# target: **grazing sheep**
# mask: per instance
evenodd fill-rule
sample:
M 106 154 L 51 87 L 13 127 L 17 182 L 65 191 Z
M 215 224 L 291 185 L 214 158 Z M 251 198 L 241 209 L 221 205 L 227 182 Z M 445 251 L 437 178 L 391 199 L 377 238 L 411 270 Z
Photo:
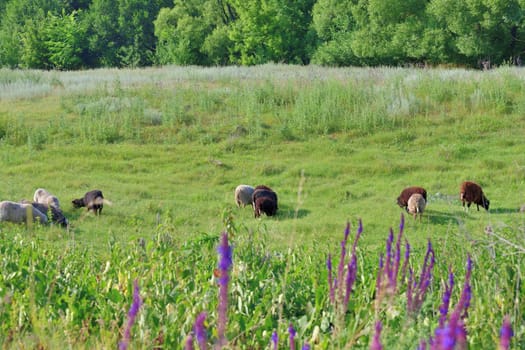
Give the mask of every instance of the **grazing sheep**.
M 60 204 L 58 198 L 50 193 L 46 190 L 42 188 L 40 188 L 35 191 L 33 199 L 34 202 L 43 204 L 50 205 L 56 208 L 60 208 Z
M 464 208 L 467 202 L 467 210 L 473 202 L 475 203 L 479 212 L 479 205 L 488 211 L 490 202 L 483 192 L 482 188 L 477 184 L 473 182 L 469 181 L 464 181 L 460 186 L 460 199 Z
M 251 186 L 247 185 L 240 185 L 236 187 L 235 192 L 235 200 L 239 208 L 241 205 L 244 207 L 247 205 L 252 203 L 252 197 L 254 190 L 255 189 Z
M 412 187 L 405 188 L 401 193 L 397 199 L 397 204 L 402 208 L 403 208 L 408 211 L 408 201 L 412 194 L 417 193 L 421 194 L 425 200 L 426 202 L 427 198 L 427 193 L 425 189 L 421 187 L 416 186 L 412 186 Z
M 93 210 L 96 215 L 100 215 L 103 207 L 104 199 L 102 192 L 99 190 L 93 190 L 86 193 L 83 198 L 76 199 L 72 200 L 72 203 L 75 208 L 87 207 L 87 211 Z
M 2 201 L 0 204 L 0 221 L 18 223 L 26 223 L 30 220 L 37 221 L 45 225 L 48 221 L 47 216 L 37 209 L 30 204 L 24 203 L 18 203 L 10 201 Z
M 260 185 L 256 186 L 252 195 L 252 201 L 254 209 L 254 214 L 256 218 L 260 216 L 262 212 L 268 216 L 272 216 L 276 214 L 278 207 L 278 200 L 277 195 L 272 189 L 264 185 Z
M 64 215 L 61 209 L 55 207 L 55 206 L 42 203 L 22 201 L 21 204 L 30 204 L 39 211 L 47 216 L 48 220 L 56 224 L 66 227 L 70 224 L 67 219 Z
M 426 205 L 426 201 L 422 194 L 418 193 L 413 193 L 410 197 L 407 204 L 407 211 L 412 214 L 413 214 L 415 220 L 418 215 L 419 215 L 419 219 L 421 220 L 423 212 L 424 212 Z

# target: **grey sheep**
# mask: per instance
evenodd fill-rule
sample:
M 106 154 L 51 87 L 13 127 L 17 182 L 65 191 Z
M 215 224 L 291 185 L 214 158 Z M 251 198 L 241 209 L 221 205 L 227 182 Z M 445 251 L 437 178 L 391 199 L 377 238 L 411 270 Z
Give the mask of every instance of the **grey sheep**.
M 418 215 L 419 215 L 420 221 L 426 206 L 426 201 L 422 194 L 418 193 L 413 193 L 408 200 L 407 209 L 410 214 L 413 214 L 415 220 Z
M 52 206 L 56 208 L 60 208 L 60 204 L 58 198 L 46 190 L 42 188 L 38 188 L 35 192 L 34 194 L 33 201 L 37 203 L 40 203 Z
M 241 185 L 243 184 L 236 186 L 235 193 L 235 201 L 238 207 L 242 206 L 244 207 L 249 204 L 252 204 L 252 196 L 254 191 L 254 187 L 247 185 Z
M 47 224 L 48 220 L 46 215 L 34 207 L 30 204 L 26 203 L 18 203 L 10 201 L 2 201 L 0 204 L 0 221 L 6 222 L 19 223 L 27 223 L 29 220 L 38 221 L 43 224 Z

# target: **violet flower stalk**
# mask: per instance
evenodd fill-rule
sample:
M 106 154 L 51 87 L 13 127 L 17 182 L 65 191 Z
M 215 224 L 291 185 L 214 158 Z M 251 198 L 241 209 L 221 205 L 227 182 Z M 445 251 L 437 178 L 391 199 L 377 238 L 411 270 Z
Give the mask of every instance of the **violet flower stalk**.
M 348 237 L 350 230 L 350 224 L 348 221 L 344 232 L 344 238 L 342 242 L 341 240 L 341 251 L 340 260 L 338 265 L 337 280 L 340 285 L 342 284 L 344 280 L 343 275 L 344 277 L 344 271 L 346 252 L 346 246 Z M 343 289 L 339 287 L 337 293 L 338 302 L 342 302 L 343 300 Z
M 302 350 L 310 350 L 310 345 L 307 343 L 305 343 L 302 348 Z
M 278 335 L 276 331 L 275 330 L 272 334 L 271 339 L 271 343 L 272 347 L 270 347 L 274 350 L 277 350 L 278 342 Z
M 290 350 L 295 350 L 295 342 L 296 330 L 294 329 L 292 324 L 290 323 L 288 330 L 289 332 L 289 336 Z
M 187 350 L 194 350 L 193 343 L 193 338 L 191 332 L 186 338 L 184 349 Z
M 229 271 L 232 265 L 232 249 L 228 241 L 228 235 L 225 231 L 221 236 L 220 244 L 217 249 L 219 254 L 219 259 L 218 266 L 219 274 L 218 283 L 219 287 L 218 308 L 218 317 L 217 328 L 218 340 L 217 347 L 219 348 L 226 344 L 226 340 L 225 333 L 227 321 L 228 295 Z
M 382 325 L 380 321 L 376 321 L 375 326 L 375 330 L 370 347 L 370 350 L 383 350 L 383 347 L 380 341 L 380 337 L 382 329 Z
M 131 337 L 131 329 L 134 323 L 139 310 L 142 304 L 142 301 L 140 296 L 138 283 L 137 280 L 134 280 L 133 297 L 133 301 L 128 313 L 128 316 L 123 338 L 119 345 L 119 350 L 125 350 L 128 348 Z
M 407 291 L 407 311 L 411 313 L 417 312 L 421 307 L 424 301 L 429 287 L 432 279 L 432 275 L 433 269 L 435 262 L 435 257 L 430 240 L 428 242 L 427 249 L 420 277 L 418 282 L 412 281 L 413 279 L 412 272 L 410 272 L 409 283 L 408 288 L 413 288 L 409 294 Z M 414 284 L 411 286 L 412 282 Z
M 499 343 L 498 350 L 508 350 L 510 347 L 510 343 L 511 339 L 514 335 L 510 320 L 510 318 L 507 314 L 504 319 L 500 332 L 500 339 Z
M 439 326 L 442 327 L 445 323 L 447 318 L 450 302 L 452 291 L 454 284 L 454 275 L 452 271 L 451 267 L 449 267 L 449 276 L 448 283 L 449 284 L 445 283 L 445 291 L 442 299 L 443 303 L 440 305 L 439 309 L 440 313 Z
M 333 305 L 335 302 L 335 292 L 334 283 L 332 275 L 332 267 L 331 254 L 328 254 L 327 263 L 328 276 L 329 294 L 330 301 Z
M 194 326 L 194 331 L 200 350 L 204 350 L 208 347 L 206 346 L 207 340 L 207 333 L 204 324 L 207 315 L 206 312 L 201 312 L 197 317 Z

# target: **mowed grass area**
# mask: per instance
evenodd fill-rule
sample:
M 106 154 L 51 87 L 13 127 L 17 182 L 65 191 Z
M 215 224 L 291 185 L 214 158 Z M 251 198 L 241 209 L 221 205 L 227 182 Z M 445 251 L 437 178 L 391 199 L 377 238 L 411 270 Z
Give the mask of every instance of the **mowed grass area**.
M 80 72 L 0 71 L 0 172 L 2 200 L 31 199 L 36 188 L 42 187 L 57 195 L 71 224 L 70 232 L 54 226 L 26 233 L 50 250 L 60 252 L 67 248 L 87 249 L 88 259 L 102 261 L 111 255 L 111 241 L 133 250 L 139 240 L 154 241 L 161 232 L 180 244 L 205 234 L 219 237 L 231 215 L 238 236 L 247 237 L 257 231 L 269 250 L 327 254 L 338 246 L 347 220 L 354 229 L 361 218 L 365 229 L 358 248 L 367 261 L 374 261 L 383 250 L 389 227 L 397 228 L 402 211 L 395 203 L 402 188 L 418 184 L 429 191 L 427 209 L 420 222 L 406 216 L 405 235 L 416 253 L 424 254 L 429 237 L 433 241 L 440 269 L 445 272 L 451 261 L 464 261 L 467 253 L 482 256 L 495 242 L 487 233 L 487 226 L 519 247 L 523 247 L 525 214 L 518 209 L 525 204 L 525 71 L 505 67 L 487 72 L 459 70 L 429 70 L 382 68 L 370 69 L 303 67 L 270 65 L 247 68 L 236 67 L 218 68 L 170 67 L 129 70 L 100 70 Z M 279 215 L 254 219 L 252 208 L 236 208 L 233 198 L 234 187 L 241 184 L 272 186 L 279 196 Z M 465 213 L 459 200 L 459 184 L 466 179 L 480 183 L 491 202 L 489 213 L 472 207 Z M 100 218 L 72 208 L 70 201 L 97 187 L 113 205 L 106 205 Z M 502 250 L 518 257 L 517 271 L 524 269 L 522 254 L 514 247 L 503 244 Z M 2 223 L 0 229 L 7 237 L 14 226 Z M 521 301 L 513 308 L 509 300 L 506 312 L 522 310 Z M 519 334 L 523 334 L 524 320 L 515 320 Z

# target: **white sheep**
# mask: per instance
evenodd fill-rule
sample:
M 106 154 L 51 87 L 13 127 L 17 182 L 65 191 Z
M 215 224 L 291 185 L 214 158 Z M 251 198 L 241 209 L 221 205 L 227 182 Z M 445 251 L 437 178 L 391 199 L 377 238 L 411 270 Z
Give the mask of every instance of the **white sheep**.
M 419 215 L 420 221 L 426 206 L 426 201 L 422 194 L 417 193 L 413 193 L 410 197 L 408 201 L 407 208 L 408 212 L 414 215 L 414 219 Z
M 235 192 L 235 203 L 236 201 L 238 207 L 242 206 L 244 207 L 248 204 L 252 204 L 252 195 L 254 191 L 254 187 L 247 185 L 240 185 L 236 187 Z
M 27 223 L 29 220 L 38 221 L 43 224 L 47 224 L 48 220 L 46 215 L 34 207 L 30 204 L 24 203 L 18 203 L 10 201 L 2 201 L 0 204 L 0 221 L 18 223 Z
M 37 203 L 40 203 L 52 206 L 58 209 L 60 209 L 60 204 L 58 198 L 50 193 L 46 190 L 42 188 L 40 188 L 35 191 L 33 200 Z

